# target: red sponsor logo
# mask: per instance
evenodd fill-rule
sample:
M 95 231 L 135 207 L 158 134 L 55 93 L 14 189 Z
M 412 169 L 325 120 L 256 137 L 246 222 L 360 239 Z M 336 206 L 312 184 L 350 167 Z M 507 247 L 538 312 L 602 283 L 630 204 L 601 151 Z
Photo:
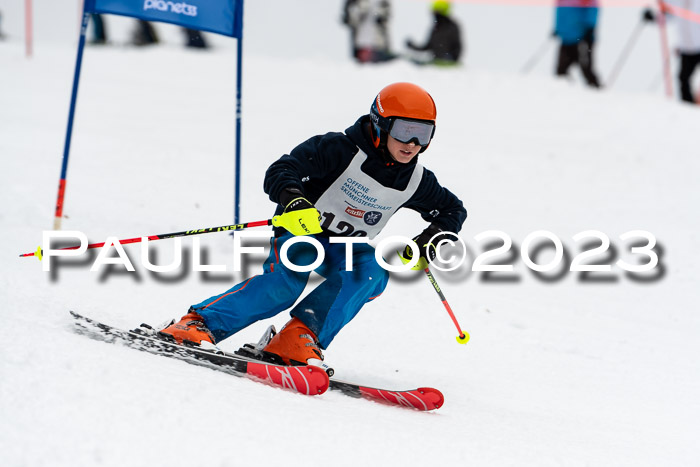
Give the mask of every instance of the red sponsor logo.
M 354 209 L 348 206 L 345 210 L 345 212 L 354 217 L 361 218 L 365 215 L 365 211 L 357 209 Z

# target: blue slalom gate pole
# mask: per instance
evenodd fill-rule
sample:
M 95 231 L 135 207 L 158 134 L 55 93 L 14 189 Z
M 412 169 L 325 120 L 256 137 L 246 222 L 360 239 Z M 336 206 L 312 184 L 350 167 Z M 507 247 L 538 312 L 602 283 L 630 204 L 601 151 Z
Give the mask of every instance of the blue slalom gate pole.
M 60 230 L 63 211 L 67 172 L 73 124 L 75 112 L 79 81 L 86 36 L 86 32 L 90 16 L 83 7 L 83 15 L 75 68 L 70 107 L 65 141 L 62 164 L 56 204 L 54 224 L 54 230 Z
M 242 45 L 243 37 L 241 24 L 240 36 L 237 39 L 237 79 L 236 102 L 236 134 L 235 157 L 234 197 L 234 223 L 238 224 L 240 217 L 240 187 L 241 155 L 241 130 L 242 108 L 242 59 L 243 49 Z M 243 2 L 241 2 L 241 18 L 243 14 Z
M 234 223 L 238 223 L 240 216 L 240 181 L 241 159 L 241 123 L 242 101 L 242 34 L 237 40 L 237 79 L 236 102 L 236 133 L 235 156 L 234 198 Z

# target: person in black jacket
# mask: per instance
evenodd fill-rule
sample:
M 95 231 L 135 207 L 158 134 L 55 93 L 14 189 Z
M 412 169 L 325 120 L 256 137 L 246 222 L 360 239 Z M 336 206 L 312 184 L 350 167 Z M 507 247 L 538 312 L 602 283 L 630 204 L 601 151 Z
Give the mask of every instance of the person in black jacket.
M 136 28 L 133 33 L 132 44 L 138 46 L 145 46 L 159 43 L 159 38 L 155 28 L 150 22 L 141 19 L 137 19 L 136 24 Z
M 260 345 L 255 356 L 286 364 L 308 364 L 323 359 L 321 350 L 326 349 L 336 335 L 366 304 L 381 295 L 387 284 L 389 276 L 376 260 L 374 248 L 365 242 L 352 244 L 352 263 L 347 265 L 346 246 L 339 239 L 351 237 L 375 237 L 399 208 L 407 208 L 418 212 L 429 226 L 414 239 L 419 249 L 417 268 L 427 268 L 427 261 L 435 257 L 436 237 L 459 232 L 467 214 L 460 199 L 439 184 L 434 174 L 417 163 L 418 155 L 428 148 L 435 130 L 436 109 L 432 97 L 419 86 L 409 83 L 394 83 L 381 90 L 373 102 L 370 114 L 361 117 L 343 133 L 334 132 L 312 137 L 272 164 L 265 173 L 264 190 L 277 205 L 275 228 L 269 255 L 263 266 L 264 273 L 246 280 L 226 291 L 192 306 L 184 317 L 162 330 L 160 334 L 179 342 L 216 343 L 257 321 L 274 316 L 291 307 L 292 318 L 278 334 Z M 283 260 L 285 254 L 295 266 L 314 264 L 315 269 L 325 280 L 293 307 L 306 288 L 310 271 L 299 272 Z M 323 247 L 324 259 L 319 265 L 315 261 L 320 254 L 308 242 L 295 245 L 295 235 L 309 235 Z M 406 247 L 402 255 L 407 262 L 415 256 L 412 248 Z
M 107 44 L 107 33 L 105 24 L 102 14 L 93 14 L 89 14 L 93 25 L 92 33 L 93 31 L 93 37 L 90 43 L 98 45 L 99 44 Z
M 209 47 L 205 38 L 204 33 L 198 30 L 187 28 L 182 28 L 187 40 L 185 44 L 186 47 L 201 49 L 206 49 Z
M 444 0 L 439 0 L 434 2 L 432 7 L 434 18 L 434 25 L 428 40 L 425 45 L 419 46 L 413 43 L 410 39 L 406 41 L 407 48 L 417 51 L 426 51 L 431 53 L 432 57 L 431 63 L 438 64 L 454 64 L 458 62 L 463 50 L 459 25 L 450 17 L 450 13 L 451 7 L 450 3 Z

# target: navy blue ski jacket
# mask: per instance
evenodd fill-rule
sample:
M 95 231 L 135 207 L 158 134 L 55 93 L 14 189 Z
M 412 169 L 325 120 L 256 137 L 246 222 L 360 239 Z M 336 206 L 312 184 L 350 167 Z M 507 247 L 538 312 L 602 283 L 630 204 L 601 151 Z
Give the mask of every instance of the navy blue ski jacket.
M 298 188 L 310 202 L 315 203 L 334 181 L 342 174 L 358 151 L 358 147 L 368 155 L 367 159 L 361 167 L 362 171 L 386 187 L 401 190 L 406 189 L 418 157 L 407 164 L 396 163 L 383 149 L 375 148 L 371 140 L 369 115 L 365 115 L 343 133 L 335 132 L 315 136 L 302 143 L 272 164 L 267 170 L 264 182 L 264 190 L 273 202 L 280 203 L 280 193 L 287 188 Z M 440 185 L 435 175 L 429 170 L 425 168 L 419 187 L 411 198 L 401 207 L 411 209 L 418 212 L 424 220 L 444 231 L 458 233 L 467 216 L 467 212 L 461 200 L 451 192 Z M 281 214 L 284 208 L 280 204 L 275 214 Z

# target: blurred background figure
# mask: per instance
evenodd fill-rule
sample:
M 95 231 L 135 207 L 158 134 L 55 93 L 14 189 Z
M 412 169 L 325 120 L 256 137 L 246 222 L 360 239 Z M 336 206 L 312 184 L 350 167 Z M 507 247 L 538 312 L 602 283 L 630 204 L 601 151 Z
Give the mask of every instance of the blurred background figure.
M 137 20 L 136 28 L 133 35 L 132 42 L 133 45 L 141 46 L 153 44 L 157 44 L 159 41 L 155 28 L 147 21 L 141 20 Z
M 598 5 L 597 0 L 557 0 L 554 35 L 559 37 L 561 41 L 557 63 L 556 76 L 566 76 L 571 65 L 578 64 L 588 85 L 597 88 L 601 86 L 593 65 L 593 51 L 598 15 Z
M 342 23 L 350 29 L 351 43 L 351 56 L 357 60 L 358 51 L 356 43 L 357 27 L 358 20 L 355 16 L 356 12 L 356 5 L 359 0 L 345 0 L 344 6 L 343 8 Z
M 425 45 L 421 46 L 416 45 L 409 38 L 406 42 L 406 46 L 412 50 L 429 52 L 431 56 L 429 63 L 441 65 L 451 65 L 456 64 L 459 60 L 463 49 L 461 37 L 460 27 L 451 17 L 451 6 L 450 2 L 443 0 L 438 0 L 432 3 L 432 12 L 434 17 L 433 24 L 433 28 Z
M 353 44 L 352 48 L 354 58 L 361 63 L 373 63 L 391 60 L 396 57 L 390 50 L 389 29 L 388 29 L 391 10 L 390 0 L 347 0 L 344 7 L 343 22 L 350 28 Z
M 4 39 L 5 37 L 2 31 L 2 11 L 0 11 L 0 40 Z
M 691 88 L 691 80 L 694 72 L 700 64 L 700 22 L 694 21 L 688 18 L 679 17 L 674 21 L 677 21 L 679 37 L 677 48 L 680 60 L 679 83 L 680 98 L 684 101 L 699 104 L 700 94 L 695 98 Z M 668 2 L 672 4 L 696 14 L 700 16 L 700 0 L 676 0 Z
M 107 44 L 107 35 L 105 25 L 101 14 L 91 14 L 90 18 L 92 22 L 92 38 L 90 41 L 91 44 Z
M 187 28 L 183 28 L 187 40 L 186 47 L 204 49 L 208 48 L 206 41 L 202 32 L 197 30 Z

